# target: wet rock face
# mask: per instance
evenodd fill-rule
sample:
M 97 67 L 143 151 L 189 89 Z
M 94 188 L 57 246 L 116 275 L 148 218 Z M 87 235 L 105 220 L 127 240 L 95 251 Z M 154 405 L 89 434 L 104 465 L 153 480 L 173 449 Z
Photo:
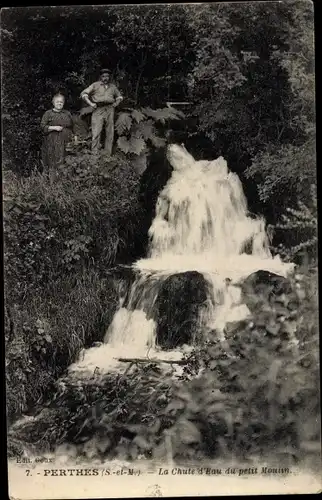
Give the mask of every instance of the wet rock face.
M 251 286 L 254 291 L 261 290 L 268 287 L 275 293 L 279 294 L 284 293 L 288 293 L 291 289 L 291 285 L 289 279 L 283 277 L 272 273 L 268 271 L 263 271 L 261 270 L 251 274 L 243 283 L 244 287 Z
M 199 272 L 190 272 L 180 273 L 170 276 L 164 281 L 158 294 L 155 306 L 156 310 L 156 341 L 159 346 L 164 349 L 170 349 L 187 344 L 192 344 L 200 334 L 198 326 L 198 320 L 200 309 L 207 298 L 208 293 L 208 285 L 203 276 Z

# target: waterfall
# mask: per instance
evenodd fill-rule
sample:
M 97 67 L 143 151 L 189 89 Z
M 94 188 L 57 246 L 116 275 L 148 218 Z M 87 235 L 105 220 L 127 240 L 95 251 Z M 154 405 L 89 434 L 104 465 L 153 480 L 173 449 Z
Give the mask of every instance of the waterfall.
M 155 217 L 149 230 L 150 244 L 147 258 L 142 259 L 132 265 L 136 275 L 135 281 L 120 300 L 120 305 L 105 336 L 105 342 L 102 346 L 87 350 L 84 360 L 72 367 L 79 370 L 90 366 L 100 366 L 107 370 L 114 366 L 117 357 L 156 356 L 160 351 L 156 342 L 156 301 L 166 279 L 176 274 L 196 271 L 203 276 L 208 285 L 208 297 L 198 314 L 197 322 L 202 328 L 216 331 L 218 338 L 224 338 L 224 331 L 227 321 L 237 321 L 247 317 L 249 312 L 242 300 L 238 283 L 254 272 L 262 269 L 285 277 L 293 269 L 293 265 L 283 263 L 279 256 L 272 257 L 265 229 L 265 221 L 260 217 L 251 216 L 248 212 L 247 203 L 240 180 L 236 174 L 228 170 L 227 163 L 223 157 L 210 161 L 198 161 L 182 146 L 173 144 L 168 147 L 167 156 L 173 168 L 172 176 L 160 194 L 157 202 Z M 162 358 L 181 356 L 176 350 L 162 353 Z

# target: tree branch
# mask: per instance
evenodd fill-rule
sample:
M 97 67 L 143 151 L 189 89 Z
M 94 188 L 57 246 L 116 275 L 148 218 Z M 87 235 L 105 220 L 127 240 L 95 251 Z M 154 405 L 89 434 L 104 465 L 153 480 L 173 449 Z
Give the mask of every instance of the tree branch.
M 142 57 L 141 62 L 139 67 L 140 69 L 136 84 L 135 88 L 134 97 L 134 106 L 137 106 L 138 97 L 139 87 L 140 82 L 147 58 L 147 51 Z

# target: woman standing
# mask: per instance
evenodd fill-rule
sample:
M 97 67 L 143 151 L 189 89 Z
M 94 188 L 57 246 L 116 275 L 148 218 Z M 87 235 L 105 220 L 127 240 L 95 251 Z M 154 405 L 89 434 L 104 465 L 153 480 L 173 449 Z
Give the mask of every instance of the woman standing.
M 53 108 L 45 112 L 41 121 L 41 127 L 44 137 L 42 147 L 42 159 L 44 170 L 47 173 L 54 168 L 63 162 L 65 157 L 67 144 L 71 141 L 73 128 L 73 120 L 70 112 L 63 109 L 64 108 L 65 100 L 64 96 L 60 94 L 56 94 L 53 98 Z

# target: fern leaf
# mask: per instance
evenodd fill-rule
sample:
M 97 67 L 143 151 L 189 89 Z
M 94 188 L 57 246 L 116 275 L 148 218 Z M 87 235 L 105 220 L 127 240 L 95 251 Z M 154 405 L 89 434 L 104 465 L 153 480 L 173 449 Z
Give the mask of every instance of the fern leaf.
M 130 115 L 128 113 L 122 112 L 118 117 L 115 124 L 115 128 L 118 133 L 119 134 L 123 134 L 125 131 L 130 129 L 132 124 L 132 119 Z
M 134 120 L 138 123 L 145 119 L 145 116 L 141 111 L 134 109 L 131 114 Z
M 145 115 L 154 119 L 156 119 L 157 111 L 159 110 L 153 110 L 153 109 L 149 107 L 145 107 L 141 109 L 142 111 Z
M 128 140 L 125 136 L 120 136 L 117 141 L 117 145 L 120 150 L 126 154 L 129 153 L 130 149 L 130 143 Z

